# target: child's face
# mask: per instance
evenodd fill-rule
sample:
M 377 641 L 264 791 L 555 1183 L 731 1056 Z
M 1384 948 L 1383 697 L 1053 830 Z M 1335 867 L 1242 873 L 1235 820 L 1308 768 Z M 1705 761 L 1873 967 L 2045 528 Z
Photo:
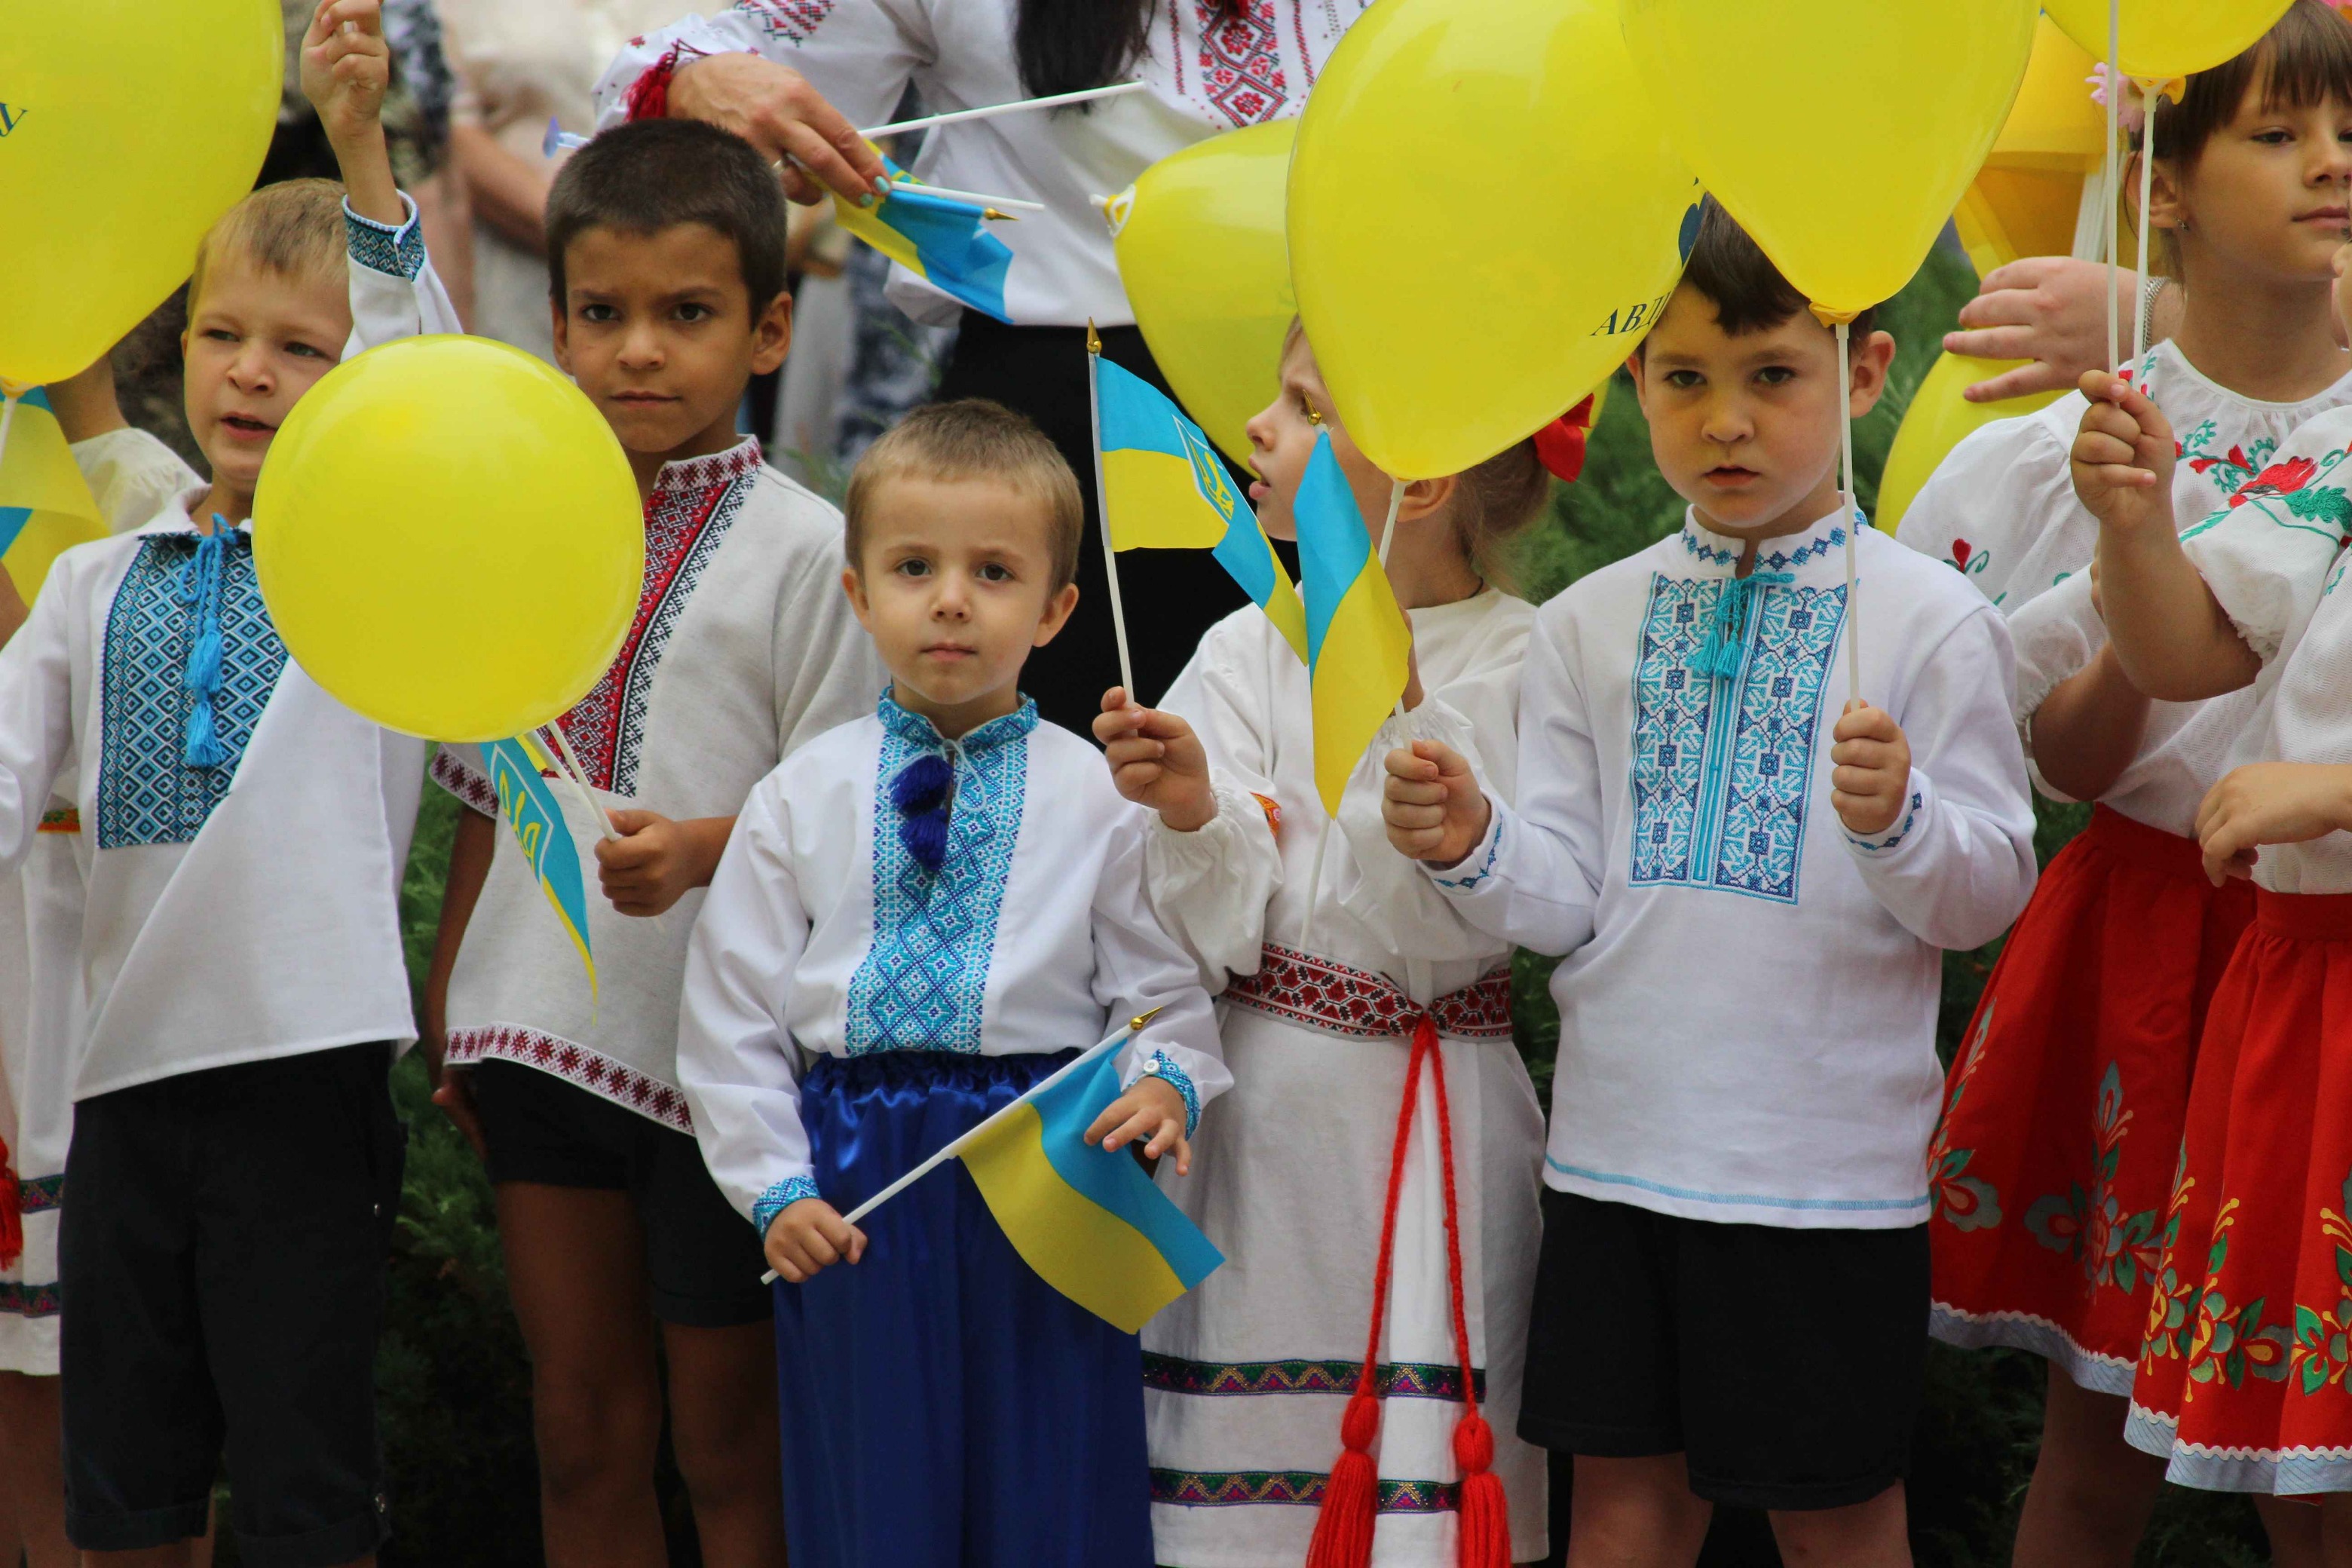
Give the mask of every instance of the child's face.
M 682 224 L 646 235 L 600 226 L 573 237 L 564 258 L 567 299 L 553 311 L 555 358 L 605 416 L 625 448 L 642 457 L 692 456 L 733 444 L 736 415 L 750 377 L 777 369 L 791 345 L 790 296 L 781 296 L 754 320 L 736 247 L 726 237 L 702 224 Z
M 2278 282 L 2313 282 L 2330 276 L 2334 251 L 2347 238 L 2347 186 L 2352 186 L 2352 104 L 2334 98 L 2305 109 L 2267 104 L 2262 81 L 2252 84 L 2231 121 L 2212 135 L 2189 170 L 2176 182 L 2160 160 L 2149 211 L 2158 226 L 2187 230 L 2182 242 L 2251 277 Z
M 1732 533 L 1780 524 L 1809 525 L 1834 508 L 1842 430 L 1842 378 L 1835 336 L 1805 311 L 1769 330 L 1730 335 L 1716 323 L 1716 305 L 1694 288 L 1678 288 L 1631 366 L 1658 468 L 1672 488 L 1721 531 Z M 1878 400 L 1895 346 L 1890 336 L 1877 331 L 1853 348 L 1853 417 L 1862 417 Z
M 352 329 L 347 282 L 339 274 L 289 275 L 257 266 L 248 257 L 232 249 L 210 259 L 184 337 L 185 410 L 192 435 L 211 466 L 215 484 L 248 504 L 275 434 L 299 398 L 337 364 Z
M 877 486 L 866 507 L 861 559 L 843 580 L 858 618 L 873 637 L 902 704 L 932 719 L 950 734 L 1014 708 L 1020 671 L 1030 650 L 1049 641 L 1065 624 L 1078 597 L 1075 584 L 1055 588 L 1049 518 L 1043 501 L 1000 482 L 945 481 L 905 474 Z
M 1297 534 L 1291 507 L 1318 434 L 1330 434 L 1333 451 L 1369 528 L 1379 531 L 1386 511 L 1392 481 L 1357 448 L 1339 418 L 1312 350 L 1302 333 L 1293 331 L 1282 359 L 1280 388 L 1275 401 L 1251 418 L 1244 428 L 1252 443 L 1250 467 L 1260 479 L 1249 487 L 1248 497 L 1265 532 L 1274 539 L 1295 540 Z

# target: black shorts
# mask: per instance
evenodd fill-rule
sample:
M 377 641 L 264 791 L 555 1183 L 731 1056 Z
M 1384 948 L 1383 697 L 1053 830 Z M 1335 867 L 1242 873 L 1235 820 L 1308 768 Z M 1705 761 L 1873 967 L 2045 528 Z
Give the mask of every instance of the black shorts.
M 381 1042 L 192 1072 L 79 1102 L 65 1173 L 74 1199 L 61 1210 L 62 1390 L 68 1534 L 87 1551 L 150 1549 L 204 1533 L 224 1449 L 242 1561 L 257 1568 L 328 1568 L 375 1552 L 386 1537 L 387 1507 L 375 1425 L 373 1359 L 383 1305 L 385 1264 L 399 1204 L 406 1138 L 385 1083 L 391 1049 Z
M 733 1209 L 709 1174 L 696 1140 L 534 1067 L 492 1058 L 467 1068 L 487 1146 L 489 1180 L 509 1182 L 627 1192 L 645 1234 L 653 1310 L 662 1321 L 685 1327 L 724 1328 L 767 1321 L 773 1315 L 772 1292 L 760 1279 L 766 1268 L 761 1239 L 750 1222 Z
M 1529 1442 L 1574 1454 L 1621 1458 L 1685 1453 L 1693 1492 L 1715 1503 L 1788 1510 L 1837 1508 L 1867 1500 L 1905 1478 L 1922 1396 L 1929 1303 L 1928 1243 L 1925 1225 L 1900 1229 L 1798 1229 L 1685 1219 L 1547 1188 L 1543 1194 L 1544 1232 L 1518 1431 Z

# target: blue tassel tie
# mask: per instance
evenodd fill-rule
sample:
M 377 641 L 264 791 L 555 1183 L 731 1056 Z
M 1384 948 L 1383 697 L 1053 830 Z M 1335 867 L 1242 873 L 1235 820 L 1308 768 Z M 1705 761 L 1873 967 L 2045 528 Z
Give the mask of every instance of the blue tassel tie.
M 191 700 L 184 752 L 184 763 L 192 767 L 216 768 L 226 760 L 216 729 L 215 700 L 221 686 L 224 647 L 221 615 L 226 559 L 234 540 L 241 537 L 215 512 L 213 531 L 201 537 L 184 577 L 182 602 L 189 606 L 193 635 L 183 683 Z
M 945 859 L 954 785 L 954 769 L 945 758 L 927 753 L 915 759 L 897 774 L 891 784 L 891 801 L 903 816 L 899 827 L 900 839 L 909 857 L 929 872 L 936 873 Z
M 1745 577 L 1728 578 L 1713 608 L 1708 633 L 1693 666 L 1695 672 L 1715 679 L 1737 679 L 1743 671 L 1755 601 L 1765 587 L 1791 584 L 1795 579 L 1791 574 L 1757 571 Z

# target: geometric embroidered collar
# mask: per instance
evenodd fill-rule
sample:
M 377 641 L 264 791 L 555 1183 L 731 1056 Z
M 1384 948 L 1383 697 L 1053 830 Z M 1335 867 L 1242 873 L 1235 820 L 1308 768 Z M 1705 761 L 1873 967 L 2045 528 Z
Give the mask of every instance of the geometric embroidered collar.
M 1040 721 L 1034 700 L 1024 696 L 1017 710 L 977 726 L 952 744 L 940 735 L 929 720 L 899 706 L 887 688 L 877 701 L 877 713 L 885 729 L 907 743 L 941 753 L 958 751 L 967 753 L 983 752 L 1029 735 Z
M 1842 506 L 1822 517 L 1802 532 L 1775 537 L 1760 545 L 1754 569 L 1761 571 L 1788 572 L 1822 560 L 1845 544 L 1844 511 Z M 1728 569 L 1735 567 L 1746 547 L 1743 541 L 1708 530 L 1698 521 L 1696 507 L 1688 508 L 1679 539 L 1681 552 L 1691 563 Z
M 665 463 L 656 475 L 654 495 L 697 492 L 740 479 L 757 470 L 762 460 L 762 450 L 757 437 L 746 436 L 734 445 L 719 452 Z

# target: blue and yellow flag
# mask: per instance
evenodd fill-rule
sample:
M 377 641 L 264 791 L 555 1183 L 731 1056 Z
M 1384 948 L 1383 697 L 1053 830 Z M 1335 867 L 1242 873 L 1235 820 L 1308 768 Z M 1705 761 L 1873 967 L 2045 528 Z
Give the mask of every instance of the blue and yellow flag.
M 522 736 L 484 743 L 480 748 L 484 764 L 505 816 L 536 879 L 580 955 L 594 995 L 597 990 L 597 976 L 590 942 L 584 875 L 577 846 L 541 771 L 556 766 L 536 737 Z
M 969 203 L 928 195 L 896 163 L 883 159 L 893 190 L 871 207 L 859 207 L 842 198 L 834 203 L 835 219 L 842 227 L 964 304 L 1010 324 L 1003 298 L 1004 282 L 1013 257 L 1011 249 L 985 231 L 983 209 Z
M 1307 616 L 1288 574 L 1205 434 L 1155 386 L 1091 351 L 1104 523 L 1115 550 L 1143 548 L 1205 548 L 1265 612 L 1303 660 L 1307 658 Z
M 959 1141 L 956 1150 L 1006 1237 L 1026 1263 L 1055 1289 L 1125 1332 L 1136 1333 L 1150 1317 L 1190 1289 L 1223 1262 L 1222 1254 L 1147 1175 L 1126 1148 L 1112 1152 L 1084 1142 L 1085 1131 L 1121 1091 L 1116 1051 L 1129 1037 L 1124 1032 L 1098 1045 Z
M 1348 778 L 1406 689 L 1412 640 L 1409 624 L 1397 603 L 1326 431 L 1318 434 L 1294 504 L 1307 621 L 1317 785 L 1328 812 L 1336 816 Z
M 33 388 L 16 400 L 0 443 L 0 559 L 24 600 L 32 601 L 56 556 L 73 545 L 105 537 L 107 530 L 99 507 L 74 458 L 43 388 Z

